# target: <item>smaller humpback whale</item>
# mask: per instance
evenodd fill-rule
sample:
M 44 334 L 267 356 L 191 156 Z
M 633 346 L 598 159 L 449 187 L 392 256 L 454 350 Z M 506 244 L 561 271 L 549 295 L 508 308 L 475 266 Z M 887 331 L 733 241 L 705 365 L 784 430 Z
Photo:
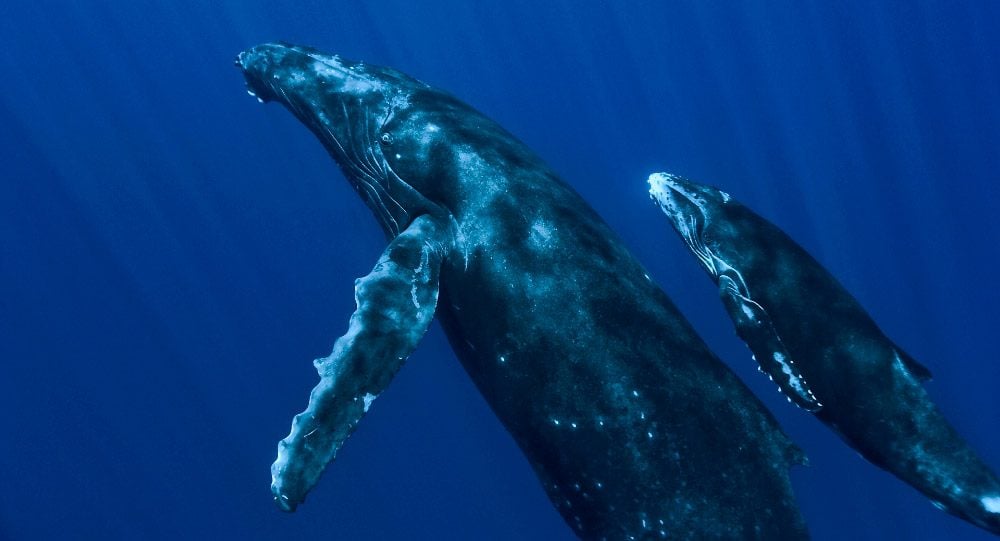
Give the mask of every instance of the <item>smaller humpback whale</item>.
M 791 492 L 787 468 L 802 458 L 763 405 L 705 345 L 685 319 L 599 216 L 528 148 L 493 121 L 452 96 L 390 68 L 352 61 L 309 48 L 276 43 L 257 46 L 240 54 L 237 60 L 253 96 L 284 105 L 318 137 L 383 227 L 390 243 L 370 274 L 355 283 L 357 310 L 329 356 L 315 362 L 321 377 L 304 412 L 297 415 L 272 467 L 272 493 L 282 510 L 294 510 L 419 341 L 433 318 L 438 317 L 465 370 L 526 456 L 549 497 L 575 534 L 585 539 L 803 539 L 808 536 Z
M 649 177 L 650 192 L 686 245 L 719 286 L 719 292 L 740 336 L 749 346 L 762 371 L 766 372 L 792 402 L 814 413 L 870 462 L 896 475 L 929 497 L 936 506 L 994 533 L 1000 534 L 1000 482 L 934 406 L 920 382 L 930 378 L 930 372 L 886 337 L 852 295 L 824 268 L 784 232 L 720 190 L 665 173 L 656 173 Z

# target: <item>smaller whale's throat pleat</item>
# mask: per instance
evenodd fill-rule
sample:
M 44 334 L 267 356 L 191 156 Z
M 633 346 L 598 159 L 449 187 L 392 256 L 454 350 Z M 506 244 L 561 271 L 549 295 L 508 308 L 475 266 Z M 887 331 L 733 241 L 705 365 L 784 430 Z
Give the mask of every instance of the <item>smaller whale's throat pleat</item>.
M 713 278 L 718 276 L 719 272 L 714 263 L 714 258 L 702 240 L 702 233 L 697 220 L 694 216 L 689 216 L 686 227 L 682 228 L 677 228 L 685 240 L 688 245 L 707 271 Z

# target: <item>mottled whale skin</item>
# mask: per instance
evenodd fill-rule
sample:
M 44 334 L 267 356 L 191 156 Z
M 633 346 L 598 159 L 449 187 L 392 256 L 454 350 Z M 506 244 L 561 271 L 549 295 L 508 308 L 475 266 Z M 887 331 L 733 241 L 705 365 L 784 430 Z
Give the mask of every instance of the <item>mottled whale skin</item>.
M 791 401 L 811 411 L 868 460 L 920 490 L 939 507 L 993 533 L 1000 534 L 1000 482 L 935 407 L 920 382 L 930 378 L 930 372 L 888 339 L 854 297 L 819 263 L 780 229 L 720 190 L 662 172 L 649 176 L 650 192 L 685 243 L 720 287 L 720 294 L 742 338 L 748 343 L 763 372 L 767 372 Z
M 315 133 L 376 216 L 390 242 L 371 274 L 355 282 L 358 308 L 330 356 L 316 361 L 321 379 L 279 450 L 272 472 L 274 500 L 285 510 L 294 510 L 437 315 L 467 373 L 528 458 L 551 500 L 578 537 L 590 539 L 802 539 L 808 536 L 791 493 L 787 468 L 802 457 L 756 398 L 706 347 L 674 306 L 593 210 L 517 139 L 488 118 L 448 94 L 391 69 L 346 60 L 307 48 L 278 43 L 256 46 L 237 57 L 253 96 L 282 103 Z

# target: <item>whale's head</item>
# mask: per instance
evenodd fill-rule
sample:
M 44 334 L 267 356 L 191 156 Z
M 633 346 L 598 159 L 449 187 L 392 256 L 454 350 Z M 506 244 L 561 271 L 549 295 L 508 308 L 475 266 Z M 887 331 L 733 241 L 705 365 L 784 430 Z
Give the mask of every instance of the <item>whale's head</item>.
M 339 165 L 347 178 L 376 216 L 389 238 L 396 236 L 416 217 L 424 213 L 438 214 L 443 212 L 424 185 L 426 175 L 414 170 L 410 163 L 424 163 L 435 142 L 435 133 L 423 125 L 420 130 L 412 129 L 419 109 L 413 105 L 436 91 L 427 85 L 394 69 L 349 60 L 309 48 L 281 43 L 268 43 L 251 48 L 237 55 L 236 64 L 244 73 L 249 93 L 262 102 L 277 101 L 284 105 L 315 133 Z M 415 155 L 424 160 L 412 160 Z
M 715 188 L 693 182 L 678 176 L 665 173 L 655 173 L 649 176 L 650 195 L 668 217 L 672 225 L 709 273 L 716 279 L 729 265 L 721 259 L 726 257 L 727 247 L 736 243 L 738 232 L 733 229 L 729 214 L 732 208 L 739 205 L 727 193 Z

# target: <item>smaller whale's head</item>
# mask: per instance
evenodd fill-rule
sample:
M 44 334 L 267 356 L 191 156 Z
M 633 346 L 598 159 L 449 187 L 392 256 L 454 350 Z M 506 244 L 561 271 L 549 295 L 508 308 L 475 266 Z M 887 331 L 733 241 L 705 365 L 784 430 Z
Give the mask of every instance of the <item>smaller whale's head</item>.
M 433 144 L 435 134 L 422 129 L 418 134 L 399 128 L 410 122 L 416 108 L 412 105 L 422 95 L 436 92 L 427 85 L 394 69 L 345 59 L 309 48 L 281 43 L 269 43 L 251 48 L 239 54 L 235 63 L 243 71 L 249 93 L 262 102 L 277 101 L 285 106 L 313 131 L 331 154 L 355 189 L 375 214 L 388 236 L 395 237 L 415 218 L 424 213 L 438 214 L 442 210 L 427 195 L 420 176 L 398 165 L 405 156 L 423 153 Z
M 655 173 L 649 176 L 650 196 L 660 207 L 689 248 L 713 277 L 717 278 L 729 266 L 720 259 L 726 251 L 725 246 L 730 244 L 737 232 L 733 231 L 727 215 L 732 207 L 740 205 L 726 193 L 718 189 L 693 182 L 678 176 L 667 173 Z

